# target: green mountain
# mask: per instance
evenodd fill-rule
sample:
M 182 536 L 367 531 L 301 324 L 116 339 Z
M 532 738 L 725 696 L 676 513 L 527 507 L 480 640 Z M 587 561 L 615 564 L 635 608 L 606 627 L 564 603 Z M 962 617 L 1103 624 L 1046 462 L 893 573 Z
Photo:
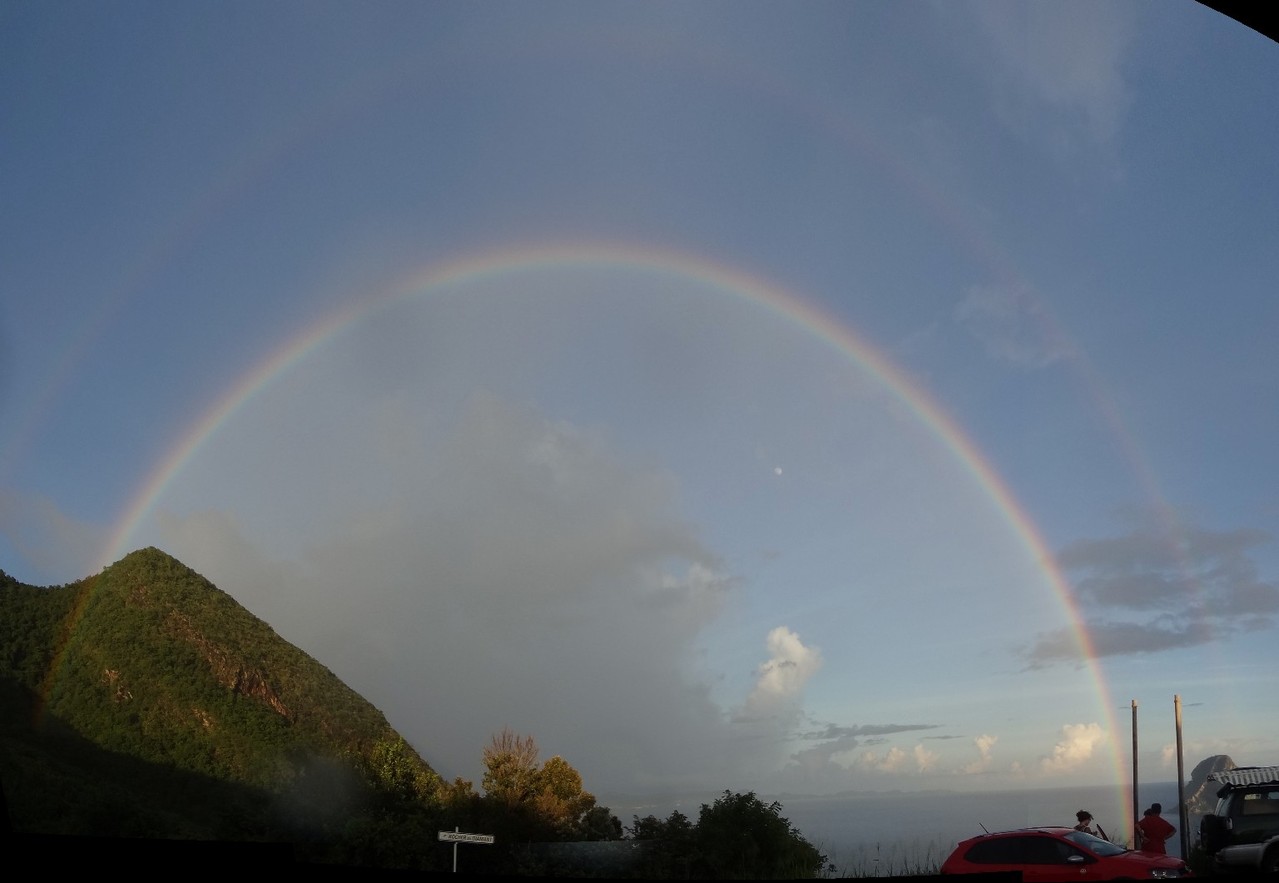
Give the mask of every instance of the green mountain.
M 61 587 L 29 587 L 0 571 L 0 854 L 0 873 L 37 865 L 48 870 L 134 873 L 198 867 L 208 872 L 270 867 L 315 876 L 321 867 L 366 878 L 371 869 L 447 871 L 456 859 L 456 844 L 439 840 L 440 832 L 484 832 L 490 842 L 466 847 L 465 866 L 470 874 L 689 876 L 816 876 L 827 860 L 771 806 L 752 795 L 726 792 L 693 823 L 677 811 L 667 820 L 637 819 L 633 839 L 623 839 L 622 823 L 585 790 L 580 774 L 559 755 L 542 762 L 534 739 L 505 730 L 484 747 L 484 795 L 460 778 L 448 784 L 390 726 L 381 712 L 203 577 L 158 549 L 139 550 L 89 578 Z
M 39 833 L 338 843 L 340 861 L 386 845 L 388 818 L 395 817 L 395 830 L 424 839 L 440 819 L 442 780 L 371 704 L 201 576 L 160 550 L 149 548 L 131 554 L 92 577 L 65 586 L 42 588 L 21 584 L 0 570 L 0 779 L 13 831 Z

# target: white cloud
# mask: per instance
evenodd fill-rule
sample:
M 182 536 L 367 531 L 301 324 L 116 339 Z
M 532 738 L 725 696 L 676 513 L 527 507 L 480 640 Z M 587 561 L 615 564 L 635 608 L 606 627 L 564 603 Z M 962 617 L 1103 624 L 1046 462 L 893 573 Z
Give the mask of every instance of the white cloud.
M 895 746 L 882 753 L 871 750 L 867 750 L 857 757 L 856 766 L 879 772 L 898 772 L 908 759 L 908 755 L 902 748 Z
M 989 760 L 993 747 L 998 741 L 998 737 L 986 734 L 983 734 L 974 740 L 981 756 L 982 760 Z
M 938 753 L 928 750 L 921 744 L 917 744 L 913 750 L 913 754 L 916 764 L 917 771 L 920 773 L 926 772 L 935 766 L 940 757 Z
M 792 714 L 805 684 L 821 668 L 821 656 L 818 648 L 806 646 L 795 632 L 784 626 L 778 626 L 768 633 L 766 644 L 770 657 L 758 670 L 756 683 L 741 715 L 745 719 L 755 719 Z
M 992 760 L 992 751 L 994 746 L 998 741 L 998 736 L 983 734 L 975 738 L 974 743 L 980 755 L 977 759 L 961 767 L 959 772 L 965 774 L 973 774 L 986 771 L 990 768 Z
M 854 767 L 881 773 L 903 773 L 909 770 L 922 774 L 934 767 L 939 758 L 938 754 L 927 749 L 921 744 L 916 744 L 912 750 L 908 751 L 898 746 L 893 746 L 881 754 L 872 750 L 865 751 L 854 759 Z
M 804 790 L 816 793 L 825 793 L 858 786 L 857 771 L 878 771 L 885 764 L 891 766 L 904 762 L 907 756 L 900 750 L 882 755 L 863 749 L 865 745 L 883 743 L 886 737 L 896 734 L 938 728 L 932 724 L 880 724 L 841 726 L 832 723 L 810 730 L 795 733 L 793 739 L 805 743 L 814 743 L 792 753 L 788 764 L 774 780 L 776 790 Z M 916 763 L 930 768 L 939 758 L 919 746 L 915 750 Z
M 1102 743 L 1105 737 L 1104 731 L 1097 722 L 1085 724 L 1067 724 L 1062 727 L 1060 740 L 1055 745 L 1050 756 L 1042 757 L 1040 761 L 1041 770 L 1049 774 L 1069 772 L 1078 768 L 1091 759 L 1098 745 Z

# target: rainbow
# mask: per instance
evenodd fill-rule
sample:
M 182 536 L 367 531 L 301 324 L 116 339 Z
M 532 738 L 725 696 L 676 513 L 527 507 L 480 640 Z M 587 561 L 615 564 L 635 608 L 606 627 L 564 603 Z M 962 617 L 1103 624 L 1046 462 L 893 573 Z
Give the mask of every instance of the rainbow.
M 484 251 L 409 274 L 383 292 L 362 298 L 308 326 L 245 373 L 200 416 L 143 483 L 120 516 L 101 557 L 104 566 L 130 551 L 136 534 L 172 480 L 230 417 L 273 381 L 319 348 L 379 309 L 416 297 L 425 297 L 448 286 L 516 273 L 558 268 L 605 269 L 646 272 L 685 278 L 750 301 L 839 351 L 875 379 L 890 395 L 903 404 L 930 433 L 940 440 L 991 501 L 1043 573 L 1066 614 L 1080 652 L 1094 682 L 1104 725 L 1111 737 L 1117 784 L 1126 781 L 1126 763 L 1119 752 L 1112 699 L 1071 588 L 1035 525 L 995 469 L 962 430 L 954 418 L 863 337 L 824 310 L 757 275 L 702 257 L 673 250 L 610 244 L 569 244 Z M 1126 798 L 1120 812 L 1127 814 Z

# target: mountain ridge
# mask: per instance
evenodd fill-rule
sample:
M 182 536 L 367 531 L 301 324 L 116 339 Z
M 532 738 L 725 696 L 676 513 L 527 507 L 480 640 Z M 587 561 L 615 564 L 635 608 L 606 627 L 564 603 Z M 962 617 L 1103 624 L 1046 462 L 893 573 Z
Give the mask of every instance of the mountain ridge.
M 444 781 L 370 702 L 201 575 L 158 548 L 133 551 L 95 575 L 61 587 L 29 587 L 0 570 L 0 671 L 5 709 L 0 774 L 16 831 L 34 816 L 48 833 L 88 833 L 73 828 L 86 815 L 75 805 L 75 791 L 96 795 L 95 770 L 121 768 L 126 792 L 129 780 L 181 776 L 179 794 L 155 787 L 167 809 L 161 814 L 116 792 L 108 799 L 130 804 L 116 815 L 143 814 L 162 829 L 155 836 L 221 837 L 229 829 L 244 839 L 299 834 L 300 829 L 333 831 L 390 804 L 437 810 Z M 245 822 L 183 819 L 181 791 L 233 793 L 236 812 L 248 812 Z M 119 827 L 108 810 L 94 817 L 110 831 Z
M 430 795 L 440 778 L 386 721 L 384 715 L 319 662 L 283 639 L 268 625 L 198 573 L 162 551 L 151 547 L 128 554 L 89 581 L 78 619 L 72 626 L 47 703 L 56 712 L 65 704 L 59 681 L 74 671 L 81 683 L 95 678 L 107 686 L 117 707 L 143 703 L 143 692 L 150 691 L 154 713 L 141 721 L 158 734 L 174 730 L 191 734 L 215 751 L 214 767 L 224 766 L 234 779 L 267 786 L 298 773 L 286 763 L 275 770 L 251 772 L 234 736 L 237 729 L 256 723 L 259 735 L 269 734 L 275 742 L 327 756 L 367 759 L 365 771 L 375 780 L 387 778 L 378 767 L 388 753 L 397 753 L 420 780 L 413 785 L 420 797 Z M 206 688 L 210 677 L 224 694 Z M 162 665 L 151 664 L 150 655 L 163 656 Z M 165 714 L 158 706 L 170 705 Z

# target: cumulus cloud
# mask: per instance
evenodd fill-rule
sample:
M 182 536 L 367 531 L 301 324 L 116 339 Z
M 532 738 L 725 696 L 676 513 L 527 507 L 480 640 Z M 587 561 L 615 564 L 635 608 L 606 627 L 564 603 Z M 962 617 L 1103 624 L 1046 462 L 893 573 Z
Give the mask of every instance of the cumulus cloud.
M 998 736 L 983 734 L 974 739 L 974 744 L 978 751 L 979 757 L 973 761 L 960 768 L 960 772 L 964 774 L 973 774 L 986 771 L 990 768 L 992 760 L 992 751 L 994 746 L 998 741 Z
M 842 771 L 854 755 L 855 750 L 864 746 L 884 743 L 887 737 L 895 734 L 937 728 L 936 724 L 879 724 L 844 726 L 828 723 L 818 729 L 795 733 L 795 741 L 816 743 L 794 753 L 791 757 L 791 769 L 806 771 L 814 781 Z
M 1105 737 L 1104 731 L 1099 724 L 1094 722 L 1086 724 L 1067 724 L 1061 728 L 1061 737 L 1052 750 L 1051 754 L 1040 759 L 1040 767 L 1043 772 L 1051 774 L 1070 772 L 1080 767 L 1092 758 L 1098 745 L 1102 743 Z
M 844 726 L 828 723 L 817 728 L 795 733 L 794 741 L 811 744 L 792 753 L 788 764 L 773 781 L 778 790 L 807 790 L 823 793 L 865 785 L 865 774 L 877 776 L 887 773 L 913 771 L 922 772 L 935 768 L 941 756 L 919 744 L 909 751 L 901 746 L 893 746 L 880 750 L 869 747 L 885 744 L 896 734 L 939 728 L 937 724 L 875 724 Z
M 1173 531 L 1152 523 L 1141 525 L 1122 536 L 1076 542 L 1057 554 L 1059 566 L 1076 577 L 1071 582 L 1097 657 L 1150 653 L 1195 646 L 1236 633 L 1272 629 L 1279 610 L 1279 583 L 1260 579 L 1251 550 L 1273 540 L 1267 533 L 1254 530 L 1213 531 L 1187 524 Z M 1029 667 L 1041 667 L 1062 661 L 1079 661 L 1079 647 L 1072 633 L 1065 629 L 1040 635 L 1024 653 Z
M 997 743 L 999 737 L 985 734 L 979 736 L 974 740 L 975 744 L 979 751 L 980 755 L 983 760 L 989 760 L 993 746 Z
M 917 771 L 921 773 L 927 772 L 935 766 L 940 757 L 938 753 L 931 751 L 921 744 L 917 744 L 913 750 L 913 754 Z
M 756 683 L 738 718 L 744 720 L 778 717 L 791 717 L 798 712 L 798 702 L 804 686 L 821 666 L 821 656 L 818 648 L 806 646 L 795 632 L 784 626 L 778 626 L 768 633 L 766 644 L 770 657 L 758 670 Z
M 1070 351 L 1067 339 L 1041 300 L 1025 290 L 994 286 L 971 286 L 953 312 L 954 320 L 977 340 L 991 359 L 1021 368 L 1042 368 L 1067 356 Z
M 881 753 L 873 751 L 865 751 L 856 757 L 853 763 L 855 767 L 881 773 L 902 773 L 912 771 L 918 773 L 925 773 L 934 766 L 940 755 L 927 749 L 921 744 L 917 744 L 910 752 L 896 745 Z
M 855 766 L 880 772 L 898 772 L 906 762 L 908 756 L 904 749 L 894 746 L 881 753 L 869 750 L 863 752 L 854 759 Z

